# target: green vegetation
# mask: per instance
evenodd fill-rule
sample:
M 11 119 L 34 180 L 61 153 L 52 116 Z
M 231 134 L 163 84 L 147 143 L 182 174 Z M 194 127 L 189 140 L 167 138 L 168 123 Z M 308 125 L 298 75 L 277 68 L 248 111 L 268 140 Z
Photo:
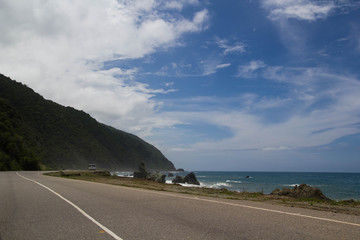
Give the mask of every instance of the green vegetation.
M 24 139 L 21 133 L 22 133 L 24 128 L 22 119 L 17 113 L 15 109 L 10 106 L 4 99 L 0 99 L 0 171 L 13 170 L 40 170 L 40 163 L 39 159 L 31 148 L 28 144 Z
M 65 107 L 45 99 L 26 86 L 0 74 L 0 170 L 28 170 L 51 169 L 85 169 L 89 163 L 94 163 L 100 168 L 126 170 L 132 170 L 137 168 L 138 164 L 142 161 L 151 169 L 166 170 L 175 170 L 173 164 L 156 148 L 134 135 L 116 129 L 98 122 L 88 114 L 70 107 Z

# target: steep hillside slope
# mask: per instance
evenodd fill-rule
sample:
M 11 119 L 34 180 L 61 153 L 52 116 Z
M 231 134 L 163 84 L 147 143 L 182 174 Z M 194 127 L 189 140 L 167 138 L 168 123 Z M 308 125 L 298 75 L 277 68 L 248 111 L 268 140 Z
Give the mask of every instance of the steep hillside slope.
M 173 170 L 174 166 L 158 149 L 134 135 L 116 129 L 98 122 L 88 114 L 70 107 L 65 107 L 45 99 L 26 86 L 0 74 L 0 169 L 33 169 L 39 167 L 38 162 L 50 168 L 82 169 L 87 167 L 88 163 L 94 163 L 101 168 L 106 168 L 128 170 L 135 169 L 142 160 L 148 168 Z

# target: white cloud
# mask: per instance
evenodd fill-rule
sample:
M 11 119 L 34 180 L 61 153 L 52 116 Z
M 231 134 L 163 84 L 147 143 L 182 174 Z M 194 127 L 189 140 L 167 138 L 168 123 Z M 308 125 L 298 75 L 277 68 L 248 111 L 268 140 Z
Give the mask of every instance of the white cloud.
M 176 83 L 172 82 L 167 82 L 163 84 L 167 87 L 171 87 Z
M 292 149 L 286 146 L 280 146 L 278 147 L 268 147 L 261 149 L 264 151 L 285 151 L 290 150 Z
M 221 39 L 216 37 L 215 39 L 215 43 L 217 44 L 219 48 L 223 49 L 223 54 L 225 55 L 230 54 L 243 53 L 247 50 L 245 50 L 245 45 L 242 43 L 229 44 L 227 39 Z
M 268 18 L 273 21 L 278 28 L 280 33 L 280 36 L 283 42 L 291 52 L 301 56 L 304 55 L 313 54 L 313 50 L 309 52 L 309 43 L 312 39 L 313 33 L 309 32 L 309 29 L 305 27 L 301 22 L 305 22 L 312 23 L 321 20 L 323 20 L 336 15 L 343 14 L 359 9 L 360 5 L 359 1 L 345 0 L 338 1 L 330 0 L 323 0 L 319 1 L 315 0 L 262 0 L 261 3 L 262 7 L 268 12 Z M 293 19 L 299 20 L 294 22 Z
M 174 124 L 174 120 L 160 117 L 157 113 L 157 109 L 161 106 L 161 102 L 154 101 L 153 97 L 157 94 L 163 94 L 173 90 L 151 89 L 149 85 L 137 82 L 133 78 L 138 72 L 138 68 L 102 70 L 103 62 L 118 59 L 126 59 L 141 58 L 156 51 L 170 47 L 175 46 L 183 34 L 201 31 L 207 27 L 209 17 L 206 8 L 194 13 L 192 18 L 188 19 L 173 11 L 165 12 L 161 1 L 130 1 L 100 0 L 93 1 L 81 0 L 76 1 L 64 0 L 53 1 L 27 0 L 20 1 L 4 0 L 0 9 L 0 68 L 2 73 L 26 84 L 45 97 L 65 105 L 70 105 L 88 112 L 101 121 L 114 125 L 119 128 L 140 134 L 148 134 L 152 127 L 157 127 L 160 123 L 166 126 Z M 190 0 L 179 1 L 180 6 L 196 5 L 198 1 Z
M 180 11 L 181 10 L 185 7 L 189 5 L 198 5 L 199 3 L 199 1 L 197 0 L 164 0 L 161 4 L 162 7 L 166 9 L 175 9 Z
M 257 76 L 256 72 L 260 69 L 264 69 L 266 66 L 266 65 L 263 61 L 259 60 L 252 60 L 254 61 L 250 61 L 248 64 L 239 66 L 237 76 L 239 77 L 248 78 L 252 78 Z
M 360 101 L 358 95 L 360 91 L 360 81 L 355 77 L 336 74 L 328 70 L 317 68 L 281 68 L 281 71 L 275 71 L 270 75 L 266 75 L 268 69 L 273 67 L 265 67 L 260 74 L 271 81 L 275 81 L 282 85 L 287 84 L 288 94 L 282 98 L 260 97 L 253 94 L 246 94 L 236 100 L 232 98 L 231 103 L 237 103 L 238 109 L 224 109 L 223 99 L 215 98 L 201 98 L 193 99 L 188 103 L 182 101 L 181 105 L 202 103 L 207 101 L 212 106 L 208 108 L 203 107 L 202 111 L 194 112 L 177 112 L 167 113 L 169 117 L 189 124 L 198 122 L 214 126 L 220 129 L 230 129 L 232 136 L 218 140 L 201 141 L 194 144 L 188 145 L 188 149 L 199 153 L 204 152 L 208 153 L 239 151 L 294 151 L 328 144 L 337 139 L 348 135 L 360 133 L 359 127 Z M 271 121 L 271 115 L 282 114 L 282 119 L 275 121 Z M 271 109 L 276 109 L 276 113 L 272 113 Z
M 231 64 L 229 63 L 223 63 L 225 64 L 220 64 L 216 66 L 216 69 L 220 69 L 225 68 L 231 66 Z
M 199 62 L 200 65 L 202 69 L 202 73 L 199 74 L 199 76 L 206 76 L 211 75 L 217 72 L 217 70 L 225 68 L 230 66 L 232 64 L 228 63 L 221 63 L 221 60 L 216 58 L 208 58 L 210 59 L 203 60 Z
M 322 1 L 300 0 L 264 0 L 263 4 L 270 12 L 269 17 L 274 20 L 278 20 L 284 18 L 294 18 L 300 20 L 314 21 L 318 19 L 322 19 L 328 17 L 331 12 L 335 7 L 334 1 Z
M 225 55 L 233 53 L 241 53 L 245 52 L 245 45 L 241 44 L 237 44 L 239 45 L 229 46 L 227 46 L 224 51 L 224 53 Z

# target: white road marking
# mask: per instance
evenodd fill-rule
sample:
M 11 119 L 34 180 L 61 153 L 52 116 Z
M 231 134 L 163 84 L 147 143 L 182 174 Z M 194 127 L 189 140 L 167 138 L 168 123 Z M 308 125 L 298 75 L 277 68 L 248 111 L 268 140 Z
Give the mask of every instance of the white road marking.
M 96 220 L 79 207 L 58 193 L 46 186 L 36 181 L 25 177 L 16 172 L 16 174 L 20 177 L 24 179 L 35 183 L 48 190 L 66 202 L 72 206 L 77 210 L 83 215 L 94 223 L 106 232 L 115 239 L 118 240 L 124 240 L 118 236 L 113 232 L 103 225 Z
M 206 199 L 195 196 L 185 196 L 179 194 L 175 194 L 160 192 L 155 190 L 137 189 L 139 188 L 126 187 L 118 185 L 111 185 L 103 183 L 94 182 L 90 182 L 90 183 L 94 184 L 98 184 L 122 188 L 134 191 L 143 192 L 168 196 L 179 198 L 190 199 L 200 201 L 209 202 L 233 206 L 245 208 L 258 210 L 263 211 L 272 212 L 280 214 L 290 215 L 300 217 L 319 220 L 324 221 L 342 224 L 360 227 L 360 224 L 356 223 L 349 222 L 332 219 L 312 216 L 298 213 L 294 213 L 277 210 L 274 210 L 265 208 L 255 207 L 247 205 L 225 202 L 214 200 Z M 76 181 L 80 181 L 82 180 L 77 180 L 69 179 L 68 180 Z M 89 181 L 85 181 L 83 182 L 88 182 L 89 183 Z
M 298 213 L 294 213 L 276 210 L 268 209 L 264 208 L 256 207 L 245 205 L 233 203 L 224 202 L 206 199 L 200 199 L 198 198 L 194 200 L 208 201 L 207 202 L 219 203 L 227 205 L 240 207 L 258 210 L 264 211 L 271 212 L 288 215 L 296 216 L 300 217 L 313 219 L 331 222 L 337 223 L 350 225 L 360 227 L 360 224 L 348 222 L 337 220 L 325 218 L 311 216 L 309 215 L 305 215 Z
M 146 192 L 155 193 L 161 195 L 194 200 L 199 201 L 209 202 L 219 204 L 228 205 L 232 206 L 245 208 L 258 210 L 263 211 L 271 212 L 281 214 L 289 215 L 306 218 L 313 219 L 330 222 L 349 225 L 360 227 L 360 224 L 356 223 L 349 222 L 332 219 L 326 218 L 318 217 L 296 213 L 287 212 L 278 210 L 274 210 L 265 208 L 255 207 L 241 204 L 225 202 L 220 201 L 201 198 L 199 197 L 175 195 L 175 194 L 159 192 L 155 191 L 139 189 L 128 187 L 125 188 L 135 191 Z

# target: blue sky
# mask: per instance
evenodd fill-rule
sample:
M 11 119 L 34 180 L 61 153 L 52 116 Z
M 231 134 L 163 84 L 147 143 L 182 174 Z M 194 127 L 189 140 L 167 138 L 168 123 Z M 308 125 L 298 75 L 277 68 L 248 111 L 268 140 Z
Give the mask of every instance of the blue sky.
M 99 121 L 138 135 L 157 147 L 178 167 L 191 170 L 286 171 L 331 171 L 360 172 L 360 2 L 350 0 L 268 0 L 220 1 L 174 0 L 123 1 L 107 0 L 50 1 L 30 0 L 19 1 L 3 0 L 0 5 L 0 72 L 26 84 L 48 99 L 86 111 Z

